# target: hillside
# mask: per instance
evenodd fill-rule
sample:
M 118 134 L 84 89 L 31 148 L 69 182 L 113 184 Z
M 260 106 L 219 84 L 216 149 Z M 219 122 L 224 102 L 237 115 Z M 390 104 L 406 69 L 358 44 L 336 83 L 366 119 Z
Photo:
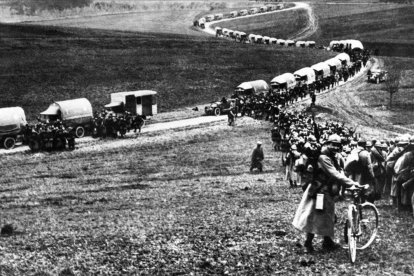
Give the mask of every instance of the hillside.
M 285 72 L 290 72 L 331 57 L 333 53 L 312 49 L 294 49 L 274 48 L 263 46 L 254 47 L 220 39 L 168 34 L 142 33 L 43 26 L 15 25 L 0 25 L 0 34 L 3 42 L 0 47 L 3 54 L 0 58 L 0 83 L 1 107 L 18 105 L 24 108 L 29 118 L 33 119 L 53 101 L 82 97 L 88 98 L 96 110 L 100 110 L 104 104 L 109 103 L 109 93 L 131 90 L 151 89 L 159 92 L 159 108 L 162 113 L 181 107 L 205 103 L 231 94 L 235 86 L 242 82 L 257 79 L 269 81 L 275 76 Z

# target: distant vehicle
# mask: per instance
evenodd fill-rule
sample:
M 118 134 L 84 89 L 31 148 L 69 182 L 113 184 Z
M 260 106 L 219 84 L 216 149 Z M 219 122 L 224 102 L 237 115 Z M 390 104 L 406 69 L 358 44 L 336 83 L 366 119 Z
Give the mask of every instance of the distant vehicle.
M 48 124 L 60 120 L 65 128 L 70 128 L 74 129 L 76 137 L 79 138 L 84 137 L 87 129 L 91 129 L 92 126 L 93 114 L 91 103 L 85 98 L 79 98 L 70 100 L 55 102 L 50 105 L 47 110 L 40 113 L 40 121 Z
M 232 18 L 237 17 L 239 15 L 238 11 L 231 11 L 229 15 L 231 19 Z
M 263 13 L 268 11 L 268 7 L 266 6 L 261 6 L 259 10 L 260 13 Z
M 245 10 L 240 10 L 239 12 L 239 16 L 245 16 L 249 14 L 248 10 L 244 9 Z
M 265 94 L 270 91 L 269 90 L 270 88 L 266 81 L 262 80 L 256 80 L 252 81 L 244 82 L 237 86 L 234 91 L 236 95 L 257 95 L 262 93 Z
M 209 22 L 214 21 L 215 17 L 214 15 L 206 15 L 205 18 L 206 22 Z
M 133 115 L 139 115 L 147 117 L 148 116 L 152 116 L 157 114 L 157 101 L 156 97 L 157 93 L 156 91 L 148 90 L 141 90 L 137 91 L 134 91 L 111 93 L 111 102 L 105 106 L 106 109 L 112 111 L 113 113 L 122 115 L 127 111 Z
M 214 20 L 219 20 L 223 19 L 223 14 L 221 13 L 216 14 L 214 16 Z
M 386 81 L 388 77 L 388 72 L 384 70 L 377 69 L 375 70 L 371 70 L 371 72 L 372 73 L 368 74 L 368 82 L 377 83 L 378 85 L 378 83 Z
M 27 124 L 24 110 L 20 107 L 9 107 L 7 108 L 0 108 L 0 136 L 1 146 L 7 149 L 12 149 L 15 145 L 18 140 L 23 140 L 24 131 Z
M 218 101 L 210 103 L 210 105 L 205 107 L 205 111 L 206 115 L 213 115 L 218 116 L 223 114 L 227 114 L 231 105 L 232 102 L 234 107 L 235 105 L 236 107 L 236 99 L 228 99 L 224 102 L 225 101 Z
M 249 11 L 250 14 L 257 14 L 259 12 L 259 8 L 251 8 Z

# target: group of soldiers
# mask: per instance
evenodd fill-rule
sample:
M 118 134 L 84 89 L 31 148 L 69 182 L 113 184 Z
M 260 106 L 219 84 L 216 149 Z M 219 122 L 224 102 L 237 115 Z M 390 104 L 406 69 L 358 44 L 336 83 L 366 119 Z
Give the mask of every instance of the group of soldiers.
M 24 142 L 29 145 L 29 146 L 32 151 L 47 150 L 45 151 L 59 150 L 63 150 L 67 148 L 71 150 L 75 149 L 75 134 L 73 128 L 65 128 L 60 120 L 57 120 L 53 122 L 42 122 L 40 121 L 34 125 L 27 124 L 25 128 L 24 135 Z
M 358 59 L 348 66 L 344 65 L 342 69 L 325 78 L 320 77 L 313 83 L 308 85 L 301 82 L 292 89 L 288 89 L 284 88 L 280 89 L 271 89 L 268 93 L 241 95 L 236 92 L 231 96 L 232 99 L 236 99 L 236 113 L 241 113 L 242 116 L 246 115 L 258 119 L 264 119 L 273 122 L 280 112 L 282 108 L 294 103 L 309 96 L 311 97 L 312 103 L 314 106 L 316 102 L 316 95 L 326 90 L 338 86 L 340 81 L 346 81 L 360 71 L 363 65 L 367 64 Z
M 109 137 L 115 138 L 119 137 L 123 138 L 128 131 L 134 130 L 134 133 L 139 132 L 140 134 L 142 126 L 145 124 L 145 117 L 140 115 L 134 115 L 127 111 L 121 114 L 117 114 L 110 112 L 106 110 L 102 110 L 100 113 L 96 112 L 93 119 L 93 131 L 92 136 L 96 138 L 98 137 L 103 139 Z
M 404 135 L 394 139 L 381 140 L 375 139 L 365 139 L 356 134 L 355 129 L 336 122 L 316 123 L 313 116 L 303 113 L 281 112 L 279 118 L 271 132 L 274 149 L 282 152 L 282 163 L 286 168 L 286 179 L 291 187 L 304 186 L 312 179 L 312 172 L 322 148 L 329 137 L 335 134 L 340 137 L 341 147 L 340 153 L 341 157 L 339 166 L 345 175 L 362 185 L 370 184 L 368 200 L 373 201 L 383 198 L 391 198 L 394 205 L 400 209 L 412 210 L 414 206 L 414 136 Z M 351 164 L 351 160 L 356 154 L 358 163 Z

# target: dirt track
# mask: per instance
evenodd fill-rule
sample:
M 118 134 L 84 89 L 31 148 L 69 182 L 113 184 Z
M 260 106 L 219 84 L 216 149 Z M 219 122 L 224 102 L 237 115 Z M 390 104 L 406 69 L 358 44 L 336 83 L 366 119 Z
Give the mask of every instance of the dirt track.
M 308 15 L 309 20 L 307 25 L 303 30 L 299 31 L 298 36 L 300 32 L 301 37 L 308 36 L 309 36 L 315 32 L 317 28 L 317 24 L 315 24 L 316 20 L 313 14 L 312 8 L 306 3 L 298 2 L 294 2 L 295 6 L 290 8 L 279 10 L 271 11 L 266 13 L 266 14 L 275 13 L 285 12 L 286 11 L 298 9 L 304 9 L 308 11 Z M 262 13 L 258 13 L 256 14 L 252 14 L 241 17 L 231 18 L 227 18 L 220 20 L 216 20 L 212 22 L 206 22 L 205 24 L 205 28 L 203 31 L 209 34 L 214 35 L 215 35 L 215 31 L 211 26 L 212 24 L 216 24 L 222 22 L 229 21 L 242 18 L 246 18 L 259 16 L 263 15 Z M 310 30 L 314 30 L 311 33 Z M 238 31 L 242 31 L 244 30 L 240 30 Z

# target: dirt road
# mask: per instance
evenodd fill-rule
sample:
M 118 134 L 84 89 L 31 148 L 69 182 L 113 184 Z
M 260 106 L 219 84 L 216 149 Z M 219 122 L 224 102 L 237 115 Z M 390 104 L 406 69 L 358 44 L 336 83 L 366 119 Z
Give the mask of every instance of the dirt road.
M 295 6 L 290 8 L 268 12 L 265 14 L 274 13 L 278 13 L 298 9 L 305 9 L 308 14 L 308 21 L 306 27 L 288 39 L 293 39 L 297 40 L 302 39 L 311 35 L 317 31 L 318 27 L 318 23 L 317 19 L 314 14 L 312 8 L 309 4 L 301 2 L 294 2 Z M 206 22 L 204 32 L 209 33 L 207 34 L 215 35 L 215 30 L 210 25 L 215 24 L 222 22 L 229 21 L 237 19 L 240 19 L 240 17 L 235 18 L 226 18 L 221 20 L 217 20 L 212 22 Z M 259 16 L 263 15 L 260 13 L 254 14 L 244 16 L 241 18 L 246 18 Z M 238 31 L 243 31 L 242 29 Z

